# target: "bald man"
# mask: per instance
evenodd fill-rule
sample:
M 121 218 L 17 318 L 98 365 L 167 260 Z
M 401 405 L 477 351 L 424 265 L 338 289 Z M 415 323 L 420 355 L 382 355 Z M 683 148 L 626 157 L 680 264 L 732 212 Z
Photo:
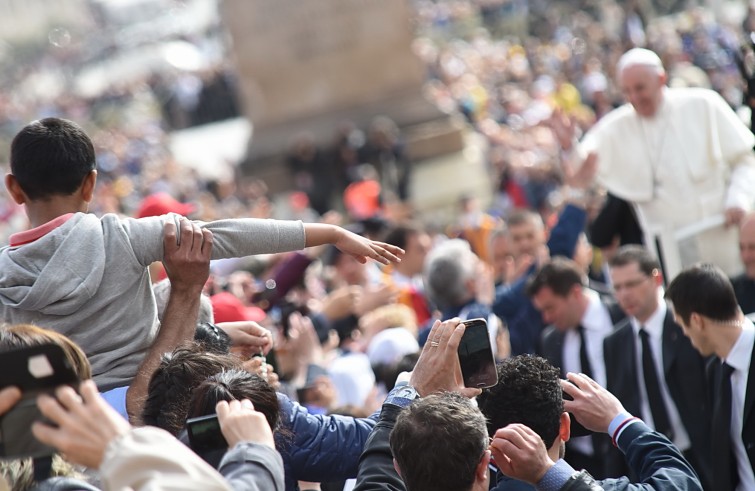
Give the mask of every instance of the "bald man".
M 655 244 L 654 236 L 661 231 L 672 231 L 722 215 L 727 226 L 714 227 L 698 235 L 695 254 L 687 255 L 680 251 L 682 266 L 686 260 L 711 262 L 720 266 L 731 276 L 741 270 L 737 248 L 737 226 L 752 208 L 755 185 L 755 158 L 752 151 L 755 137 L 717 93 L 706 89 L 666 88 L 667 75 L 660 59 L 652 51 L 635 48 L 624 54 L 617 65 L 617 81 L 628 103 L 605 115 L 585 136 L 579 144 L 575 144 L 573 126 L 555 117 L 554 128 L 568 159 L 578 162 L 591 152 L 597 153 L 599 166 L 597 179 L 609 192 L 631 204 L 646 238 L 645 244 Z M 666 271 L 667 276 L 672 277 L 677 271 Z
M 744 271 L 739 275 L 731 279 L 732 284 L 734 288 L 737 300 L 744 314 L 748 314 L 755 313 L 755 213 L 750 213 L 744 219 L 741 224 L 739 231 L 739 244 L 740 258 L 744 266 Z

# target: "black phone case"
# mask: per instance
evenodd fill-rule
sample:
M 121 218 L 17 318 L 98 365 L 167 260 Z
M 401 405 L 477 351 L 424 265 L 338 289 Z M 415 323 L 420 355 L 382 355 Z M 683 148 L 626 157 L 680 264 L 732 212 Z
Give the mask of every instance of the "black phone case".
M 55 344 L 46 344 L 1 353 L 0 358 L 0 388 L 16 385 L 22 392 L 22 399 L 9 411 L 0 417 L 0 458 L 9 459 L 46 456 L 52 454 L 55 450 L 36 440 L 31 432 L 32 422 L 44 420 L 36 405 L 36 397 L 43 393 L 52 394 L 57 386 L 64 385 L 78 386 L 78 378 L 62 348 Z

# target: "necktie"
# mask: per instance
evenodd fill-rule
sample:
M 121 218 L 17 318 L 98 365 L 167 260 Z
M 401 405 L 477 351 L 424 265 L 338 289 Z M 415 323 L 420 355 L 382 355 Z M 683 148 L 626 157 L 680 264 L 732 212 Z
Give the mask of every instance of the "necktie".
M 642 344 L 642 362 L 644 378 L 647 396 L 655 426 L 655 430 L 666 435 L 669 439 L 673 439 L 673 433 L 663 397 L 661 392 L 659 380 L 647 331 L 642 327 L 639 332 Z
M 586 344 L 586 340 L 584 331 L 584 327 L 578 324 L 577 329 L 580 339 L 580 363 L 582 372 L 589 377 L 593 378 L 592 370 L 587 351 Z
M 718 489 L 727 490 L 734 489 L 736 482 L 736 470 L 732 456 L 730 432 L 732 405 L 732 398 L 731 375 L 734 369 L 726 363 L 722 363 L 719 384 L 719 393 L 713 409 L 712 443 L 713 455 L 713 477 Z

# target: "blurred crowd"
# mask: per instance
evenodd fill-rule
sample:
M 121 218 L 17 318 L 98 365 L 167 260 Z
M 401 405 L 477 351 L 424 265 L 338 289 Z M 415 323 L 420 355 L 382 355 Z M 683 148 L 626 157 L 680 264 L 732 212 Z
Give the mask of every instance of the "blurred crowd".
M 167 145 L 172 131 L 238 116 L 234 73 L 225 61 L 199 71 L 151 74 L 110 87 L 95 96 L 77 95 L 65 81 L 65 69 L 49 67 L 76 63 L 84 54 L 72 48 L 50 50 L 6 77 L 0 99 L 0 162 L 7 173 L 11 137 L 28 121 L 52 115 L 78 122 L 95 142 L 97 182 L 90 211 L 99 216 L 109 213 L 142 218 L 174 213 L 203 221 L 242 217 L 295 219 L 338 225 L 364 237 L 404 249 L 401 263 L 365 262 L 331 244 L 300 251 L 212 261 L 199 319 L 207 323 L 200 336 L 219 337 L 227 350 L 239 339 L 222 334 L 213 324 L 251 323 L 274 338 L 272 351 L 241 352 L 247 369 L 263 377 L 274 389 L 314 415 L 340 414 L 365 419 L 379 408 L 401 372 L 412 369 L 436 319 L 485 317 L 496 361 L 533 352 L 546 322 L 521 289 L 525 280 L 554 256 L 567 256 L 600 295 L 612 296 L 606 261 L 585 232 L 603 205 L 605 193 L 588 186 L 589 176 L 572 176 L 562 167 L 561 148 L 552 128 L 553 115 L 568 115 L 582 133 L 625 101 L 614 77 L 617 60 L 627 49 L 640 46 L 654 50 L 662 59 L 672 87 L 707 87 L 719 92 L 733 109 L 746 107 L 747 36 L 753 16 L 729 22 L 698 6 L 660 16 L 652 4 L 639 1 L 561 2 L 510 0 L 440 1 L 414 0 L 416 39 L 413 47 L 427 67 L 426 96 L 445 111 L 462 113 L 470 130 L 484 135 L 493 201 L 484 204 L 471 195 L 459 198 L 454 218 L 445 224 L 427 224 L 412 213 L 412 168 L 399 127 L 381 116 L 364 129 L 349 123 L 333 130 L 333 145 L 319 148 L 309 135 L 300 135 L 285 152 L 292 188 L 283 201 L 271 196 L 264 181 L 237 173 L 229 179 L 209 179 L 175 161 Z M 23 208 L 4 195 L 0 200 L 0 239 L 28 227 Z M 165 268 L 154 264 L 150 269 L 158 302 L 167 301 Z M 47 82 L 61 88 L 52 92 L 39 89 Z M 571 223 L 575 210 L 586 217 Z M 342 482 L 321 489 L 344 489 Z

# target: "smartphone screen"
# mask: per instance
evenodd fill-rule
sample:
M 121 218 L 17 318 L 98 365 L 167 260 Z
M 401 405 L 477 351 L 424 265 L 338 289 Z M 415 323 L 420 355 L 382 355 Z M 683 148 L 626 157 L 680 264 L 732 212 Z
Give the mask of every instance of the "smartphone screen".
M 497 372 L 490 342 L 486 320 L 481 318 L 464 321 L 466 328 L 458 349 L 458 354 L 465 387 L 484 388 L 494 386 L 497 382 Z
M 214 460 L 215 453 L 220 453 L 220 457 L 228 449 L 228 445 L 221 431 L 217 415 L 215 414 L 188 419 L 186 423 L 188 436 L 191 449 L 198 455 L 207 461 Z

